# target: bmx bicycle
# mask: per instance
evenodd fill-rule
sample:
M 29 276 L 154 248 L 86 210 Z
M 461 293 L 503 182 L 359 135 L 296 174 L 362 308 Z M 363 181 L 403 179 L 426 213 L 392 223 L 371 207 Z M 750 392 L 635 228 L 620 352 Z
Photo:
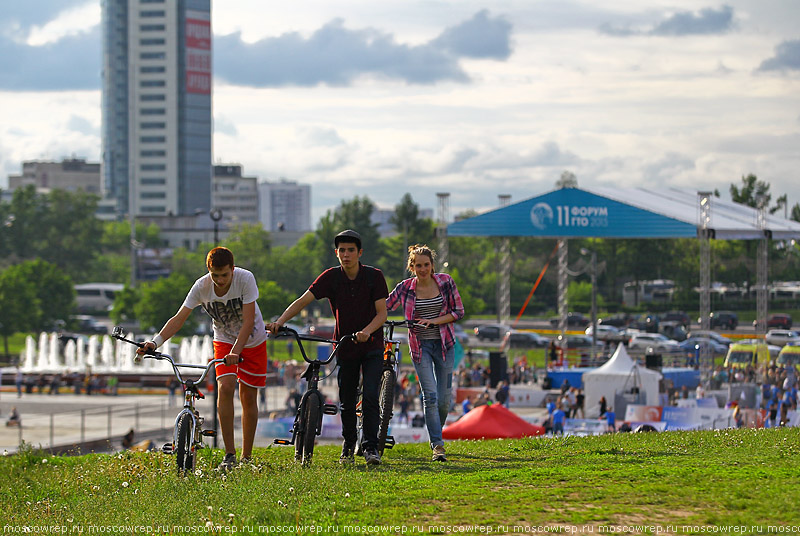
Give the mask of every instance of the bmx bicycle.
M 295 460 L 300 462 L 304 465 L 311 465 L 316 438 L 321 432 L 323 414 L 334 415 L 338 412 L 338 405 L 325 403 L 323 395 L 319 388 L 320 372 L 321 368 L 333 360 L 341 344 L 347 340 L 356 338 L 353 334 L 344 336 L 338 340 L 299 334 L 293 329 L 283 326 L 273 335 L 277 337 L 286 336 L 293 336 L 297 342 L 301 355 L 308 365 L 301 377 L 307 380 L 308 386 L 299 403 L 291 431 L 292 435 L 291 439 L 275 439 L 274 444 L 295 446 Z M 309 359 L 301 341 L 321 342 L 335 345 L 334 349 L 326 359 Z
M 142 357 L 157 360 L 166 361 L 171 365 L 174 375 L 183 387 L 184 395 L 184 403 L 183 408 L 176 417 L 173 435 L 173 441 L 162 446 L 162 452 L 176 455 L 178 475 L 183 475 L 194 470 L 196 459 L 197 449 L 205 447 L 202 437 L 216 437 L 216 431 L 212 429 L 203 430 L 204 419 L 199 413 L 195 406 L 195 401 L 205 398 L 197 386 L 202 384 L 213 367 L 218 363 L 224 362 L 224 359 L 212 359 L 205 365 L 178 363 L 169 355 L 154 350 L 150 350 Z M 120 326 L 115 326 L 112 332 L 112 337 L 143 349 L 144 343 L 130 340 L 126 338 L 123 330 Z M 184 378 L 180 369 L 202 369 L 202 375 L 198 379 Z M 142 360 L 136 355 L 135 361 Z
M 384 326 L 384 347 L 382 368 L 380 380 L 378 403 L 379 411 L 379 425 L 377 443 L 378 453 L 383 457 L 384 450 L 393 448 L 395 441 L 393 436 L 388 435 L 389 426 L 393 413 L 397 376 L 397 368 L 400 361 L 400 347 L 401 341 L 394 339 L 394 328 L 400 326 L 409 326 L 409 321 L 385 321 Z M 363 426 L 362 402 L 359 394 L 359 400 L 357 404 L 357 415 L 359 419 L 359 428 Z M 363 455 L 360 440 L 357 446 L 356 454 Z

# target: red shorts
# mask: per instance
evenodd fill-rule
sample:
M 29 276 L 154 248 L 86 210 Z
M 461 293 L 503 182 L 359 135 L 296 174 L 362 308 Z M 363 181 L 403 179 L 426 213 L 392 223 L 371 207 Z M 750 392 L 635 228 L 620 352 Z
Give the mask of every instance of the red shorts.
M 242 360 L 239 364 L 231 365 L 226 365 L 223 363 L 218 363 L 215 367 L 217 378 L 228 375 L 236 375 L 239 382 L 248 386 L 256 388 L 265 387 L 266 383 L 267 358 L 266 341 L 258 346 L 243 349 L 240 355 Z M 228 343 L 217 341 L 213 341 L 215 359 L 223 358 L 230 353 L 233 345 Z

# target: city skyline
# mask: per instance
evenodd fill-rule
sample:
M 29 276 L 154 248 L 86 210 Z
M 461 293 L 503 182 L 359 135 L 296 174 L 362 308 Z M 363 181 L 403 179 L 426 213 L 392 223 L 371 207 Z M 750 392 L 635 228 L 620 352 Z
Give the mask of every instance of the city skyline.
M 510 194 L 512 203 L 551 191 L 563 170 L 575 173 L 580 187 L 673 187 L 719 191 L 727 198 L 729 186 L 751 172 L 771 185 L 773 198 L 787 193 L 790 207 L 800 201 L 800 152 L 800 8 L 790 0 L 762 3 L 745 0 L 724 3 L 685 1 L 647 3 L 614 0 L 597 7 L 587 2 L 472 1 L 429 3 L 305 2 L 302 7 L 269 6 L 250 0 L 212 3 L 214 90 L 214 162 L 237 162 L 262 180 L 286 179 L 311 186 L 313 223 L 342 200 L 365 194 L 381 207 L 392 206 L 408 191 L 422 208 L 436 207 L 436 191 L 451 192 L 451 216 L 467 209 L 482 211 L 498 206 L 497 194 Z M 0 101 L 4 103 L 0 127 L 0 186 L 28 160 L 77 156 L 100 161 L 100 1 L 37 0 L 0 6 Z

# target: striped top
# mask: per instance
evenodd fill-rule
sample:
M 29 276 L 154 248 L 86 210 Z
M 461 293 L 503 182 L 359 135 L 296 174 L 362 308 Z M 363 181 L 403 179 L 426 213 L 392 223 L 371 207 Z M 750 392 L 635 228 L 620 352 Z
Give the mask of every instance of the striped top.
M 430 319 L 437 318 L 440 314 L 443 303 L 443 296 L 440 294 L 435 297 L 428 299 L 417 299 L 415 306 L 415 318 L 424 319 Z M 420 339 L 430 340 L 431 339 L 437 340 L 441 338 L 438 325 L 432 325 L 427 328 L 415 327 L 412 328 Z

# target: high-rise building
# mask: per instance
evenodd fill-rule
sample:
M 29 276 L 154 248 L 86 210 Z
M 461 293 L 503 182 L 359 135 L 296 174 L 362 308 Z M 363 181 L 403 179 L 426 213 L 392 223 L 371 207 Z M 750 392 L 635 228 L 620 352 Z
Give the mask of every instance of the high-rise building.
M 238 164 L 220 164 L 214 165 L 213 190 L 213 208 L 220 210 L 225 221 L 235 224 L 242 223 L 259 223 L 257 177 L 246 177 L 242 175 L 242 166 Z
M 105 195 L 116 201 L 116 214 L 137 216 L 186 215 L 210 210 L 212 193 L 212 121 L 210 0 L 102 0 L 104 57 L 103 62 L 103 184 Z
M 264 228 L 269 231 L 291 231 L 304 232 L 311 231 L 311 190 L 310 185 L 289 181 L 283 179 L 278 182 L 260 182 L 259 187 L 259 218 Z

